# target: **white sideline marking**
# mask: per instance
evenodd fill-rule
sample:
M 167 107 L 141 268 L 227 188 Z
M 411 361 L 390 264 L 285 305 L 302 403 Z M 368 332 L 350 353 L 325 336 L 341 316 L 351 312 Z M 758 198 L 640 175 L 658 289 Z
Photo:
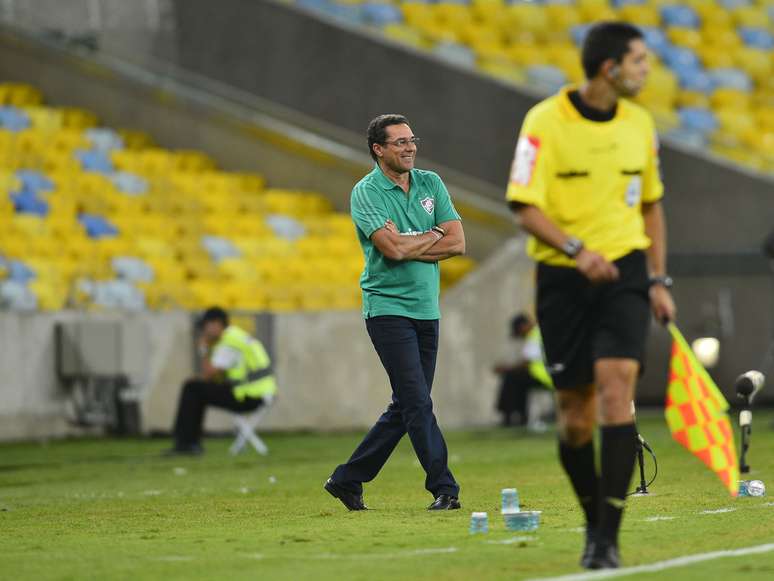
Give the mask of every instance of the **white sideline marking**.
M 720 508 L 722 509 L 709 510 L 705 510 L 700 512 L 700 514 L 720 514 L 733 512 L 737 510 L 736 508 Z
M 654 516 L 652 517 L 648 517 L 643 520 L 647 522 L 668 521 L 676 519 L 678 517 L 672 516 Z
M 528 581 L 590 581 L 594 580 L 628 576 L 640 573 L 658 572 L 673 568 L 682 567 L 696 563 L 722 558 L 764 553 L 774 551 L 774 543 L 770 543 L 756 546 L 732 550 L 724 550 L 685 556 L 649 564 L 617 569 L 612 569 L 553 577 L 536 578 Z
M 493 540 L 485 541 L 489 544 L 500 544 L 504 545 L 513 544 L 520 542 L 525 542 L 529 541 L 538 540 L 539 537 L 521 536 L 517 536 L 502 540 Z
M 143 492 L 144 495 L 149 496 L 158 496 L 162 494 L 162 491 L 158 490 L 147 490 Z
M 367 559 L 408 557 L 435 554 L 445 554 L 454 553 L 459 550 L 455 547 L 449 547 L 445 548 L 437 548 L 419 549 L 407 551 L 388 553 L 349 554 L 328 553 L 324 553 L 316 555 L 311 555 L 300 558 L 333 560 L 342 559 Z

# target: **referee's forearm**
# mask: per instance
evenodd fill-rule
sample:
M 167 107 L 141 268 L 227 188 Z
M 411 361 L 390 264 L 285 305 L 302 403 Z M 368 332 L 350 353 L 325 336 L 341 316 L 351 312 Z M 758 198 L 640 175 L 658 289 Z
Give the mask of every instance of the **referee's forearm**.
M 512 205 L 519 225 L 541 241 L 559 250 L 561 250 L 568 238 L 568 236 L 536 206 L 521 204 L 516 205 Z
M 651 244 L 647 251 L 649 268 L 651 276 L 662 276 L 666 274 L 666 235 L 663 210 L 660 202 L 643 205 L 643 215 L 646 234 L 650 240 Z

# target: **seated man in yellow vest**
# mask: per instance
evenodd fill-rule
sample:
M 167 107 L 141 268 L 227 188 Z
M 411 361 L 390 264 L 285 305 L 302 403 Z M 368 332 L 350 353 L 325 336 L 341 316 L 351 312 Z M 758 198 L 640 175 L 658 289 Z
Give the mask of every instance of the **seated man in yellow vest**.
M 511 338 L 523 340 L 522 357 L 513 365 L 500 364 L 495 366 L 493 371 L 501 377 L 500 391 L 497 404 L 497 410 L 503 414 L 503 426 L 510 426 L 512 422 L 511 417 L 514 411 L 518 414 L 519 424 L 523 426 L 527 425 L 528 420 L 527 405 L 528 392 L 535 388 L 553 388 L 552 382 L 544 363 L 541 335 L 539 329 L 530 316 L 524 313 L 519 313 L 511 319 Z
M 266 399 L 274 395 L 277 389 L 268 354 L 262 344 L 243 330 L 230 324 L 228 314 L 220 307 L 211 307 L 205 311 L 199 323 L 199 350 L 201 357 L 201 376 L 187 381 L 184 385 L 179 400 L 174 430 L 175 446 L 167 454 L 172 455 L 193 455 L 202 454 L 201 437 L 204 414 L 207 406 L 213 406 L 237 412 L 247 412 L 255 410 L 265 403 Z

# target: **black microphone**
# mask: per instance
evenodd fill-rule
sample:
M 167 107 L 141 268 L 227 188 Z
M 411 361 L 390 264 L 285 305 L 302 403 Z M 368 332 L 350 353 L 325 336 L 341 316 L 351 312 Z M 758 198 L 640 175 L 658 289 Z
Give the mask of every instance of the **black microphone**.
M 765 383 L 765 378 L 764 374 L 758 371 L 752 370 L 740 375 L 735 382 L 735 388 L 737 396 L 745 400 L 748 405 L 751 404 L 755 396 L 763 387 Z
M 649 453 L 654 454 L 654 453 L 652 449 L 641 435 L 638 432 L 637 437 L 639 441 L 645 450 L 646 449 Z

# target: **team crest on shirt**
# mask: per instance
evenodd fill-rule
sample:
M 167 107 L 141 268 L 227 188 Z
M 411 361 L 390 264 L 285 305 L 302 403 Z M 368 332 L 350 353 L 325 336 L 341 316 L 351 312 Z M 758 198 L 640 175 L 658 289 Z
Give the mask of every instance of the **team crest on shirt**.
M 430 197 L 427 197 L 419 201 L 424 210 L 430 215 L 432 215 L 434 208 L 434 199 Z

